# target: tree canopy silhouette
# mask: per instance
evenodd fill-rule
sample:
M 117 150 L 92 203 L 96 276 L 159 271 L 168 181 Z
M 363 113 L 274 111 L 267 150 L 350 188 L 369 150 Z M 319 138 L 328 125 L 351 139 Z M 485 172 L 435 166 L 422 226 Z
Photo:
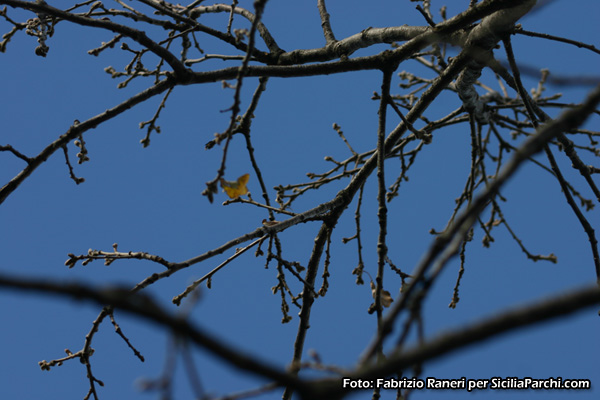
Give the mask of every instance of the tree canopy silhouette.
M 6 66 L 2 101 L 27 115 L 6 111 L 1 155 L 4 166 L 0 201 L 8 256 L 0 273 L 0 286 L 7 297 L 26 292 L 90 301 L 97 316 L 89 321 L 69 320 L 85 331 L 82 348 L 38 363 L 42 370 L 53 370 L 79 360 L 85 369 L 78 378 L 87 386 L 81 397 L 99 399 L 113 377 L 96 372 L 96 359 L 123 348 L 93 345 L 109 321 L 136 360 L 148 361 L 135 326 L 141 320 L 160 326 L 170 338 L 162 376 L 140 381 L 143 389 L 160 391 L 164 398 L 177 397 L 175 365 L 180 356 L 187 379 L 196 398 L 240 398 L 278 395 L 284 398 L 335 399 L 358 393 L 374 398 L 384 397 L 384 382 L 404 383 L 393 392 L 396 398 L 419 397 L 418 386 L 432 362 L 447 354 L 458 354 L 469 346 L 600 303 L 600 261 L 596 230 L 600 191 L 597 184 L 598 130 L 600 76 L 554 73 L 572 47 L 583 57 L 598 57 L 600 51 L 587 39 L 529 30 L 526 21 L 535 21 L 554 1 L 483 0 L 444 5 L 429 1 L 364 3 L 235 1 L 225 4 L 196 0 L 186 5 L 154 0 L 81 1 L 65 8 L 64 2 L 0 0 L 1 53 Z M 516 287 L 502 287 L 502 308 L 482 308 L 475 323 L 460 312 L 463 297 L 483 296 L 493 282 L 464 281 L 471 272 L 477 276 L 495 256 L 479 252 L 477 240 L 486 248 L 514 249 L 522 265 L 492 272 Z M 527 277 L 562 261 L 546 235 L 577 249 L 582 270 L 573 273 L 575 281 L 556 279 L 541 292 L 514 305 L 511 294 L 528 289 Z M 196 367 L 197 348 L 248 379 L 241 393 L 225 379 L 205 389 L 207 371 Z M 557 65 L 534 65 L 521 61 L 532 46 L 555 46 Z M 443 301 L 463 324 L 438 328 L 426 305 Z M 308 343 L 313 333 L 350 354 L 344 361 L 324 356 L 329 350 Z M 120 89 L 105 95 L 108 85 L 97 74 L 99 64 Z M 369 8 L 384 26 L 369 26 L 360 9 Z M 544 222 L 528 222 L 526 210 L 544 209 Z M 251 331 L 274 348 L 260 348 L 244 338 Z M 129 122 L 136 120 L 143 133 L 132 146 Z M 56 272 L 55 252 L 67 255 L 66 271 Z M 34 216 L 37 209 L 61 222 L 58 228 Z M 44 275 L 26 269 L 30 263 L 45 264 Z M 286 357 L 274 338 L 285 333 Z M 537 194 L 552 190 L 547 209 Z M 14 79 L 20 64 L 31 75 Z M 338 337 L 337 325 L 346 326 L 348 338 Z M 43 340 L 45 355 L 58 350 Z M 577 226 L 561 229 L 564 216 Z M 27 223 L 16 216 L 29 207 Z M 570 5 L 580 13 L 590 12 L 583 5 Z M 83 62 L 82 48 L 95 59 Z M 548 251 L 531 250 L 530 240 Z M 540 270 L 522 271 L 537 261 Z M 30 248 L 8 248 L 13 241 Z

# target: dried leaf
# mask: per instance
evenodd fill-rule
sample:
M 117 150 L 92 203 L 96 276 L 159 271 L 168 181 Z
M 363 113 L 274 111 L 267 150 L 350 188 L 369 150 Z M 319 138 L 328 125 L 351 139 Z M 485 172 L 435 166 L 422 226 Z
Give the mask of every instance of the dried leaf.
M 393 301 L 393 299 L 391 296 L 390 292 L 385 290 L 382 290 L 381 293 L 381 304 L 385 307 L 389 307 Z
M 390 292 L 386 290 L 382 290 L 380 298 L 381 304 L 384 307 L 389 307 L 393 301 L 393 299 L 391 296 Z M 370 287 L 372 292 L 372 295 L 375 300 L 376 297 L 376 292 L 377 290 L 375 285 L 372 280 L 370 283 Z
M 280 221 L 272 220 L 274 221 L 269 221 L 265 219 L 263 219 L 262 222 L 263 225 L 269 227 L 276 225 L 280 223 Z

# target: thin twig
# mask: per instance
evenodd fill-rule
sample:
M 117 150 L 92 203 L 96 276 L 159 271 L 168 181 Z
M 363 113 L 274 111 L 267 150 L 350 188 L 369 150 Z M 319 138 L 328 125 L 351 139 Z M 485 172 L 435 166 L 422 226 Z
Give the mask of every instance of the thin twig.
M 556 41 L 571 44 L 576 46 L 579 48 L 583 48 L 594 52 L 600 55 L 600 50 L 593 45 L 587 44 L 583 42 L 548 34 L 541 33 L 525 30 L 520 27 L 517 27 L 512 31 L 516 34 L 520 34 L 528 36 L 542 38 Z
M 268 236 L 264 236 L 252 242 L 248 245 L 241 249 L 236 250 L 235 254 L 231 256 L 201 278 L 195 281 L 185 289 L 185 291 L 178 295 L 173 298 L 172 302 L 177 305 L 180 305 L 182 299 L 186 297 L 190 293 L 197 288 L 200 284 L 206 280 L 210 280 L 214 274 L 231 262 L 251 248 L 265 240 Z

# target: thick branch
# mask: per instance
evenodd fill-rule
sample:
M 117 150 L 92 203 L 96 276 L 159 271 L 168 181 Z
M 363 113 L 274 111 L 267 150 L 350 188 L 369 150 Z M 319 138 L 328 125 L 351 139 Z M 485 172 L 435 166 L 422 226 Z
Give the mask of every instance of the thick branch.
M 580 126 L 595 109 L 600 102 L 600 86 L 598 86 L 580 107 L 568 110 L 561 115 L 558 119 L 540 127 L 536 134 L 532 136 L 518 149 L 510 160 L 491 183 L 455 221 L 446 231 L 437 237 L 423 259 L 417 267 L 411 284 L 403 290 L 401 299 L 394 306 L 386 316 L 382 335 L 378 335 L 368 349 L 365 355 L 365 360 L 375 355 L 376 350 L 391 331 L 397 317 L 406 306 L 417 288 L 422 284 L 422 280 L 434 261 L 439 258 L 447 260 L 445 250 L 453 243 L 458 240 L 462 240 L 477 218 L 493 197 L 497 194 L 499 190 L 525 161 L 543 149 L 544 145 L 563 132 Z
M 111 287 L 103 289 L 98 289 L 81 283 L 61 283 L 46 279 L 38 280 L 11 277 L 4 275 L 0 275 L 0 286 L 5 288 L 36 293 L 52 294 L 79 299 L 85 299 L 94 301 L 102 305 L 106 305 L 126 311 L 169 329 L 193 342 L 204 349 L 238 368 L 262 377 L 271 379 L 282 385 L 286 385 L 302 392 L 303 386 L 301 381 L 281 368 L 275 367 L 264 361 L 260 361 L 256 355 L 249 355 L 225 343 L 205 332 L 201 328 L 182 318 L 178 315 L 172 315 L 162 308 L 149 296 L 130 292 L 128 288 Z
M 321 24 L 326 41 L 327 45 L 335 44 L 336 39 L 332 30 L 330 22 L 330 16 L 326 9 L 325 0 L 318 0 L 318 8 L 321 20 Z
M 390 376 L 409 367 L 431 360 L 499 335 L 508 332 L 573 313 L 584 308 L 600 303 L 600 290 L 596 287 L 586 287 L 545 301 L 530 305 L 522 306 L 463 328 L 456 329 L 428 342 L 408 350 L 390 355 L 386 361 L 373 366 L 365 367 L 347 375 L 350 379 L 359 379 L 370 380 Z M 338 398 L 347 393 L 347 389 L 343 389 L 340 378 L 315 382 L 314 387 L 319 392 L 312 398 Z
M 390 96 L 390 91 L 393 69 L 384 70 L 381 88 L 381 96 L 378 114 L 377 153 L 377 179 L 378 189 L 377 193 L 378 209 L 377 214 L 379 225 L 377 248 L 377 273 L 376 278 L 375 309 L 377 317 L 377 321 L 378 331 L 381 327 L 383 278 L 385 262 L 387 255 L 387 246 L 386 242 L 387 230 L 387 216 L 386 193 L 387 189 L 385 181 L 385 160 L 386 156 L 385 147 L 385 135 L 386 129 L 388 100 Z
M 307 270 L 307 280 L 310 284 L 309 277 L 315 276 L 328 232 L 337 222 L 339 218 L 351 202 L 358 191 L 376 167 L 379 153 L 375 152 L 355 175 L 347 187 L 341 190 L 332 201 L 323 204 L 328 204 L 331 211 L 328 218 L 324 221 L 316 238 Z M 406 119 L 411 123 L 415 121 L 428 106 L 459 72 L 466 62 L 466 57 L 460 54 L 435 81 L 431 87 L 427 90 L 407 115 Z M 297 363 L 300 359 L 308 326 L 308 320 L 310 316 L 310 308 L 315 300 L 305 288 L 303 295 L 303 306 L 301 312 L 301 320 L 296 339 L 293 362 Z M 386 155 L 394 147 L 401 136 L 407 129 L 407 125 L 403 121 L 387 137 L 384 144 Z M 282 398 L 286 399 L 291 395 L 291 390 L 287 390 Z M 274 226 L 279 227 L 279 224 Z

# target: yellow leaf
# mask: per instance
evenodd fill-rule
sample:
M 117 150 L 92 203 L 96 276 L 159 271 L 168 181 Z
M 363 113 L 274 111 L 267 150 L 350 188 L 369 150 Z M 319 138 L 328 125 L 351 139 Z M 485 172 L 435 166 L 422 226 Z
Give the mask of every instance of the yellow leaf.
M 227 181 L 222 178 L 220 180 L 221 185 L 223 189 L 229 197 L 229 198 L 234 199 L 239 197 L 239 196 L 247 194 L 248 192 L 246 185 L 248 183 L 250 175 L 248 174 L 244 174 L 237 179 L 237 181 Z

